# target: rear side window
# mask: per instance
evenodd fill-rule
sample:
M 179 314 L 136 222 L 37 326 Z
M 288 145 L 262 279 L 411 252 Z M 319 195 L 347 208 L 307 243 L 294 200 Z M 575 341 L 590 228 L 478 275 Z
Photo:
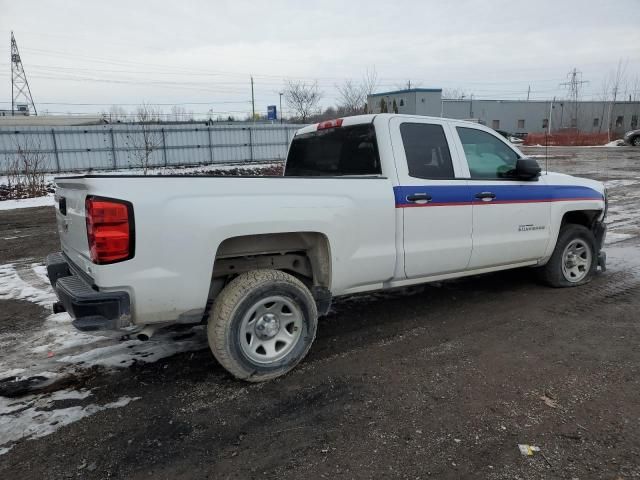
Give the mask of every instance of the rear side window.
M 448 144 L 442 126 L 433 124 L 413 123 L 401 123 L 400 130 L 406 156 L 410 177 L 429 179 L 454 179 L 454 172 Z
M 371 123 L 351 126 L 331 128 L 296 136 L 292 142 L 285 167 L 285 176 L 335 176 L 358 175 L 381 175 L 381 170 L 374 126 Z
M 484 131 L 478 129 L 461 127 L 456 127 L 457 131 L 459 135 L 470 171 L 470 177 L 473 179 L 499 179 L 512 178 L 519 156 L 500 139 Z

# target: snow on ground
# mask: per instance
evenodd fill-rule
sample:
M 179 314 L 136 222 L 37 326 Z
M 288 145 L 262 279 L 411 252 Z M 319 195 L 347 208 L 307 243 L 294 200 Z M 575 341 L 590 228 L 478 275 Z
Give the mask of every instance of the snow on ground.
M 540 159 L 544 159 L 548 157 L 548 158 L 553 159 L 574 158 L 576 156 L 573 154 L 553 154 L 549 155 L 543 154 L 529 154 L 531 155 L 526 155 L 527 158 Z
M 55 302 L 57 299 L 46 277 L 42 278 L 42 269 L 45 268 L 42 264 L 21 265 L 15 264 L 8 264 L 4 265 L 0 265 L 0 300 L 18 299 L 25 300 L 44 306 L 48 306 Z
M 12 200 L 8 200 L 0 201 L 0 210 L 11 210 L 15 209 L 36 207 L 51 206 L 55 204 L 54 195 L 48 195 L 46 196 L 31 198 Z M 0 179 L 0 185 L 2 182 Z
M 13 331 L 0 334 L 0 380 L 18 382 L 38 377 L 40 382 L 47 385 L 67 375 L 80 373 L 85 369 L 98 365 L 110 369 L 126 368 L 137 362 L 154 362 L 181 352 L 200 350 L 207 347 L 206 334 L 203 326 L 195 326 L 179 332 L 161 330 L 147 342 L 131 339 L 119 339 L 85 334 L 74 328 L 67 313 L 51 314 L 39 326 L 27 331 Z M 84 400 L 91 394 L 85 391 L 64 390 L 48 395 L 32 395 L 13 400 L 0 397 L 0 455 L 9 451 L 13 443 L 21 439 L 34 438 L 50 434 L 61 427 L 103 410 L 125 406 L 133 399 L 123 398 L 117 402 L 100 405 L 95 404 L 57 408 L 55 403 L 64 400 Z M 46 276 L 46 269 L 42 264 L 25 262 L 5 265 L 0 265 L 0 299 L 28 301 L 48 308 L 56 299 Z
M 524 147 L 549 148 L 549 149 L 556 148 L 565 148 L 569 147 L 574 148 L 607 148 L 624 146 L 625 145 L 623 140 L 615 140 L 603 145 L 582 145 L 578 146 L 558 145 L 546 145 L 542 144 L 528 145 L 524 145 Z
M 0 441 L 0 456 L 12 449 L 14 443 L 20 440 L 25 440 L 47 436 L 60 428 L 101 411 L 114 408 L 124 407 L 132 401 L 137 400 L 141 397 L 122 397 L 116 401 L 102 405 L 96 404 L 78 405 L 55 409 L 56 402 L 73 400 L 79 403 L 92 395 L 90 391 L 61 390 L 50 395 L 35 395 L 18 399 L 0 398 Z
M 25 378 L 41 375 L 43 371 L 54 372 L 52 377 L 58 377 L 76 369 L 82 369 L 97 365 L 109 368 L 122 368 L 130 366 L 136 361 L 149 363 L 182 352 L 206 348 L 206 333 L 202 326 L 187 327 L 186 331 L 177 332 L 168 330 L 161 330 L 147 342 L 142 342 L 136 339 L 125 340 L 82 333 L 73 327 L 71 317 L 66 313 L 51 313 L 39 327 L 32 331 L 0 334 L 0 349 L 3 353 L 0 359 L 0 379 L 18 375 Z M 0 265 L 0 300 L 26 300 L 48 308 L 57 300 L 53 291 L 44 273 L 44 267 L 40 264 L 27 263 Z
M 619 139 L 620 140 L 614 140 L 603 145 L 600 146 L 602 147 L 614 147 L 625 146 L 624 141 Z

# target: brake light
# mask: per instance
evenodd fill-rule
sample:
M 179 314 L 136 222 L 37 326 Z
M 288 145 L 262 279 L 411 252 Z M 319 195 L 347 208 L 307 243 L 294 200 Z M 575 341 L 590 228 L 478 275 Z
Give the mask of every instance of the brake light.
M 85 203 L 86 226 L 91 259 L 94 264 L 109 264 L 133 258 L 134 250 L 133 209 L 130 203 L 125 201 L 96 197 L 87 197 Z
M 318 123 L 317 130 L 322 130 L 332 128 L 341 127 L 343 122 L 343 121 L 342 117 L 338 119 L 329 120 L 322 122 Z

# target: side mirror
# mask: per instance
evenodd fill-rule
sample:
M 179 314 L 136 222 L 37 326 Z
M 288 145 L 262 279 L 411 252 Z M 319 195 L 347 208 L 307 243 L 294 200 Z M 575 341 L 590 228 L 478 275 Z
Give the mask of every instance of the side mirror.
M 536 160 L 532 158 L 521 158 L 516 161 L 515 175 L 518 179 L 527 180 L 535 180 L 540 176 L 541 172 L 541 168 L 538 164 Z

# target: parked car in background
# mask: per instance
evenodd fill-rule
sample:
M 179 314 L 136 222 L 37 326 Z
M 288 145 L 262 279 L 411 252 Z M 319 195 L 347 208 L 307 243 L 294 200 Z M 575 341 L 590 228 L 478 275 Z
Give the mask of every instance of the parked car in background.
M 633 130 L 628 132 L 624 135 L 623 139 L 625 143 L 630 145 L 640 147 L 640 129 L 636 130 Z
M 510 143 L 515 144 L 523 144 L 524 142 L 524 138 L 526 138 L 526 134 L 511 133 L 501 130 L 494 130 L 508 140 Z

